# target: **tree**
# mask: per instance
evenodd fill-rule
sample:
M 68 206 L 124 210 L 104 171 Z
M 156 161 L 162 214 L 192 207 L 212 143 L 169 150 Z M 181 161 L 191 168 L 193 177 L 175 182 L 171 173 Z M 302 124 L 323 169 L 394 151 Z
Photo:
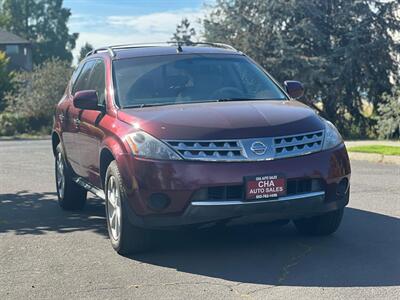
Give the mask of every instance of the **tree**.
M 304 82 L 307 87 L 305 101 L 319 111 L 321 115 L 334 122 L 345 135 L 366 135 L 373 122 L 362 115 L 363 97 L 376 106 L 381 100 L 381 94 L 391 91 L 390 75 L 396 71 L 396 64 L 393 54 L 399 51 L 399 44 L 394 41 L 391 33 L 400 30 L 400 22 L 396 19 L 395 11 L 399 9 L 399 1 L 364 0 L 354 1 L 343 0 L 273 1 L 218 0 L 211 12 L 203 21 L 206 39 L 212 41 L 220 41 L 228 43 L 249 54 L 281 82 L 286 79 L 297 79 Z M 321 100 L 321 105 L 314 105 L 317 100 Z
M 1 6 L 1 1 L 0 4 L 0 28 L 5 28 L 7 25 L 8 21 L 8 17 L 2 13 Z
M 190 45 L 193 41 L 192 40 L 196 35 L 196 30 L 192 27 L 190 27 L 190 23 L 187 18 L 183 18 L 176 28 L 176 32 L 174 33 L 172 38 L 171 40 L 175 42 L 180 42 L 184 44 Z
M 84 46 L 81 47 L 79 55 L 79 61 L 83 60 L 86 57 L 87 53 L 88 53 L 94 49 L 93 47 L 90 43 L 86 42 L 84 45 Z
M 378 133 L 380 138 L 399 139 L 400 137 L 400 86 L 396 86 L 391 94 L 383 94 L 383 102 L 378 105 L 377 128 Z
M 69 9 L 62 7 L 63 0 L 3 0 L 0 15 L 0 24 L 7 30 L 13 33 L 33 42 L 33 63 L 39 64 L 52 57 L 72 62 L 72 55 L 71 51 L 74 49 L 78 33 L 74 33 L 70 34 L 67 24 L 71 13 Z
M 9 72 L 7 68 L 9 60 L 5 53 L 0 51 L 0 113 L 5 107 L 5 103 L 4 98 L 5 94 L 11 90 L 12 86 L 11 81 L 13 77 L 13 73 Z
M 51 59 L 40 65 L 35 65 L 33 72 L 21 72 L 16 74 L 13 80 L 15 86 L 14 91 L 6 96 L 7 106 L 6 111 L 17 115 L 26 119 L 32 130 L 40 130 L 43 128 L 50 128 L 52 124 L 55 106 L 61 98 L 64 93 L 67 83 L 72 73 L 72 69 L 68 62 L 57 59 Z

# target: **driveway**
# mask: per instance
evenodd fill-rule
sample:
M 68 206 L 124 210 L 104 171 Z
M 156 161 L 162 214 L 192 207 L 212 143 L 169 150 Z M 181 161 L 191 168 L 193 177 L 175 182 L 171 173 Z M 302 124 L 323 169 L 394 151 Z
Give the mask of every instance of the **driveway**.
M 335 235 L 328 237 L 302 237 L 297 234 L 292 224 L 283 227 L 262 225 L 245 226 L 215 230 L 168 232 L 162 235 L 154 250 L 149 253 L 127 257 L 118 256 L 112 249 L 107 236 L 103 202 L 92 197 L 82 212 L 66 212 L 59 209 L 56 198 L 50 140 L 36 141 L 0 141 L 0 299 L 84 298 L 177 299 L 273 299 L 279 298 L 294 299 L 321 299 L 327 297 L 338 299 L 377 298 L 398 299 L 400 292 L 400 166 L 353 161 L 352 190 L 350 204 L 346 210 L 342 225 Z

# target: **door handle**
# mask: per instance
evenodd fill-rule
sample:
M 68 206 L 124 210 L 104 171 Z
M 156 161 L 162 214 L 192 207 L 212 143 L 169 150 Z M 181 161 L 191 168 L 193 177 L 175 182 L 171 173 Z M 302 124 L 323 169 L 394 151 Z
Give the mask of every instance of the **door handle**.
M 79 127 L 81 122 L 78 118 L 74 118 L 74 123 L 76 127 Z

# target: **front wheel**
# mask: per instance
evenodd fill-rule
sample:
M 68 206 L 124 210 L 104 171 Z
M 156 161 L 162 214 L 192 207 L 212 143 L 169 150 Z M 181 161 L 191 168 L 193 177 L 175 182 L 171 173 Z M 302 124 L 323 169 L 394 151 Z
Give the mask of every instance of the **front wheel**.
M 107 223 L 108 231 L 112 246 L 118 253 L 124 255 L 132 253 L 141 252 L 147 249 L 150 243 L 150 231 L 133 226 L 130 222 L 127 213 L 128 200 L 126 190 L 121 177 L 119 170 L 115 161 L 112 161 L 109 166 L 106 173 L 105 186 Z
M 295 225 L 297 230 L 302 234 L 309 235 L 317 235 L 321 236 L 325 235 L 329 235 L 335 232 L 338 228 L 341 222 L 344 212 L 344 208 L 313 217 L 295 220 L 293 221 Z

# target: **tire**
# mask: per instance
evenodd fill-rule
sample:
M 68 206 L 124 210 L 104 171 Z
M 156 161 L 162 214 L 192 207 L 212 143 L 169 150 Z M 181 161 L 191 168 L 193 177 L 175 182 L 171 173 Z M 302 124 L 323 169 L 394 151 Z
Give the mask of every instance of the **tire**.
M 319 236 L 329 235 L 335 232 L 338 228 L 341 222 L 344 212 L 344 208 L 326 213 L 325 214 L 309 218 L 299 219 L 293 221 L 295 225 L 297 230 L 302 234 L 306 235 Z
M 59 144 L 56 149 L 55 164 L 55 171 L 57 194 L 58 198 L 58 202 L 61 208 L 65 210 L 79 210 L 83 209 L 86 203 L 87 191 L 72 180 L 72 175 L 70 169 L 68 168 L 62 146 L 63 145 Z
M 150 231 L 133 226 L 129 220 L 127 211 L 128 199 L 126 191 L 121 175 L 117 166 L 116 161 L 112 161 L 107 169 L 105 181 L 106 211 L 107 226 L 110 239 L 113 249 L 122 255 L 125 255 L 142 252 L 148 249 L 150 245 L 151 237 Z

